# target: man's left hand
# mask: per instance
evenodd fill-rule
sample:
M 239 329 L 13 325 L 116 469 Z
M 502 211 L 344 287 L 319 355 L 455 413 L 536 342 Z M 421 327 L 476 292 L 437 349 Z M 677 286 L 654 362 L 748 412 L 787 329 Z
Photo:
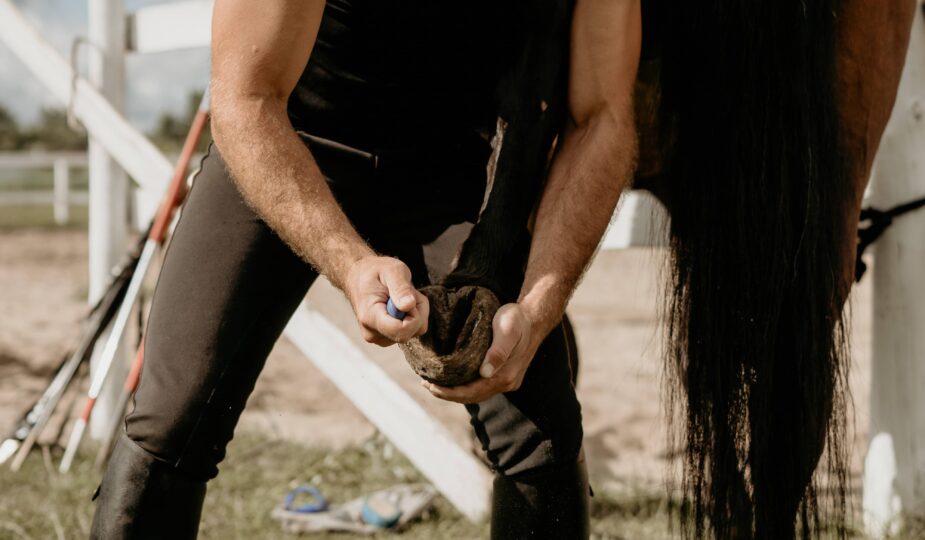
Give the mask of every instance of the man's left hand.
M 422 380 L 422 385 L 437 398 L 465 404 L 481 402 L 497 394 L 517 390 L 521 384 L 538 347 L 543 338 L 521 305 L 516 303 L 503 305 L 493 317 L 493 335 L 492 342 L 480 369 L 481 377 L 472 382 L 454 387 L 444 387 Z

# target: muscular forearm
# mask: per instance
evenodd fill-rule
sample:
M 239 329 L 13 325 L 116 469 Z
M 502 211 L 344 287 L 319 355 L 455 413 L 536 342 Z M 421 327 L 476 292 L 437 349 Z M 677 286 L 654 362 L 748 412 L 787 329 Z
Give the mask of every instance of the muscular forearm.
M 630 183 L 635 164 L 636 135 L 631 112 L 628 107 L 619 114 L 599 113 L 580 126 L 573 126 L 566 134 L 555 155 L 537 213 L 527 271 L 519 302 L 544 336 L 559 321 L 567 303 L 605 232 L 622 191 Z
M 326 5 L 324 0 L 295 0 L 264 2 L 245 0 L 216 0 L 212 20 L 212 125 L 214 138 L 244 199 L 292 250 L 332 281 L 349 298 L 365 340 L 382 345 L 406 341 L 426 331 L 428 318 L 427 299 L 412 287 L 410 269 L 398 259 L 377 256 L 358 235 L 336 201 L 310 153 L 294 130 L 288 118 L 287 103 L 310 58 Z M 390 297 L 397 308 L 407 314 L 402 320 L 389 317 L 385 306 Z
M 447 388 L 424 382 L 424 386 L 437 398 L 464 403 L 477 403 L 501 392 L 511 392 L 519 388 L 540 344 L 561 319 L 566 303 L 598 245 L 622 190 L 629 182 L 633 169 L 635 153 L 635 132 L 628 112 L 621 123 L 615 120 L 622 116 L 601 117 L 596 115 L 587 122 L 568 131 L 558 148 L 539 206 L 524 285 L 518 302 L 502 306 L 494 316 L 492 344 L 480 369 L 481 378 L 471 383 L 453 388 Z
M 338 205 L 310 153 L 293 129 L 287 117 L 284 101 L 271 97 L 225 97 L 220 90 L 215 92 L 213 128 L 216 143 L 246 201 L 295 252 L 341 288 L 349 268 L 355 261 L 374 254 L 356 232 Z

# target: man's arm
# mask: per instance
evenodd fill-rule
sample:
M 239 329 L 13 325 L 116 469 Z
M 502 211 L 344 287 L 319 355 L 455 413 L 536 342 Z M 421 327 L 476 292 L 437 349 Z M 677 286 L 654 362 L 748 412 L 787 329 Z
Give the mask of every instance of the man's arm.
M 481 370 L 482 378 L 472 383 L 454 388 L 445 388 L 424 382 L 424 386 L 439 398 L 467 403 L 482 401 L 495 394 L 517 389 L 540 343 L 561 319 L 567 303 L 605 232 L 621 193 L 628 185 L 634 172 L 636 152 L 636 133 L 633 115 L 633 92 L 641 45 L 641 17 L 639 0 L 578 0 L 574 11 L 570 62 L 569 103 L 570 121 L 558 145 L 538 208 L 525 280 L 518 303 L 502 306 L 493 320 L 493 341 Z
M 560 321 L 570 297 L 606 231 L 621 193 L 631 182 L 635 167 L 637 139 L 633 110 L 633 90 L 636 78 L 641 44 L 641 20 L 639 0 L 578 0 L 574 17 L 569 94 L 570 122 L 555 155 L 538 209 L 526 275 L 519 302 L 544 336 Z
M 426 331 L 428 301 L 411 286 L 409 268 L 396 259 L 377 256 L 358 235 L 336 201 L 310 153 L 293 129 L 287 114 L 288 99 L 306 65 L 316 38 L 325 4 L 324 0 L 218 0 L 215 4 L 213 23 L 212 125 L 215 140 L 244 199 L 291 248 L 348 295 L 367 340 L 382 345 L 407 340 Z M 390 294 L 398 307 L 409 314 L 402 322 L 388 316 L 384 305 Z

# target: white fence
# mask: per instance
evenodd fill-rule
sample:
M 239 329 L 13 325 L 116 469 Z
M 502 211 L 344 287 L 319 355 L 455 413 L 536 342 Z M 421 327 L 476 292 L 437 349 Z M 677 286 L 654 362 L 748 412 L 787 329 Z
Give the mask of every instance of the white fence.
M 0 152 L 0 175 L 4 175 L 10 171 L 19 171 L 52 170 L 52 189 L 29 189 L 28 183 L 16 182 L 21 189 L 15 190 L 6 188 L 11 181 L 7 178 L 0 177 L 0 207 L 30 205 L 45 206 L 49 205 L 53 206 L 54 222 L 59 225 L 67 225 L 70 221 L 70 205 L 88 206 L 90 196 L 86 190 L 76 191 L 72 189 L 72 171 L 76 168 L 86 169 L 88 164 L 87 155 L 83 152 Z

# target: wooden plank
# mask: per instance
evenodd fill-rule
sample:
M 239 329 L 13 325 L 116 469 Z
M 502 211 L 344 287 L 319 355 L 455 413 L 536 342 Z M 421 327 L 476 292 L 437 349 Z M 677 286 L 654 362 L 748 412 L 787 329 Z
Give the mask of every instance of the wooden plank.
M 85 79 L 78 79 L 74 99 L 74 112 L 91 135 L 96 138 L 111 156 L 144 188 L 162 192 L 171 177 L 173 167 L 160 151 L 141 133 L 133 127 Z M 10 0 L 0 0 L 0 39 L 51 92 L 64 105 L 68 104 L 71 97 L 72 71 L 69 64 L 39 33 Z
M 455 442 L 447 429 L 436 421 L 336 326 L 320 314 L 303 304 L 292 317 L 285 331 L 287 336 L 355 405 L 434 485 L 457 509 L 471 520 L 480 521 L 489 515 L 492 475 L 485 466 Z
M 189 1 L 173 2 L 143 7 L 128 17 L 128 45 L 130 50 L 140 53 L 154 53 L 200 47 L 209 47 L 211 39 L 211 19 L 213 2 L 209 0 L 193 0 Z
M 903 513 L 925 516 L 925 360 L 925 287 L 921 286 L 925 264 L 925 211 L 919 210 L 897 218 L 874 246 L 872 339 L 873 345 L 871 383 L 870 444 L 865 464 L 863 505 L 865 529 L 872 538 L 885 538 L 898 529 Z M 876 160 L 869 201 L 876 208 L 884 209 L 925 196 L 925 42 L 925 15 L 917 9 L 905 66 L 891 118 L 886 128 Z

